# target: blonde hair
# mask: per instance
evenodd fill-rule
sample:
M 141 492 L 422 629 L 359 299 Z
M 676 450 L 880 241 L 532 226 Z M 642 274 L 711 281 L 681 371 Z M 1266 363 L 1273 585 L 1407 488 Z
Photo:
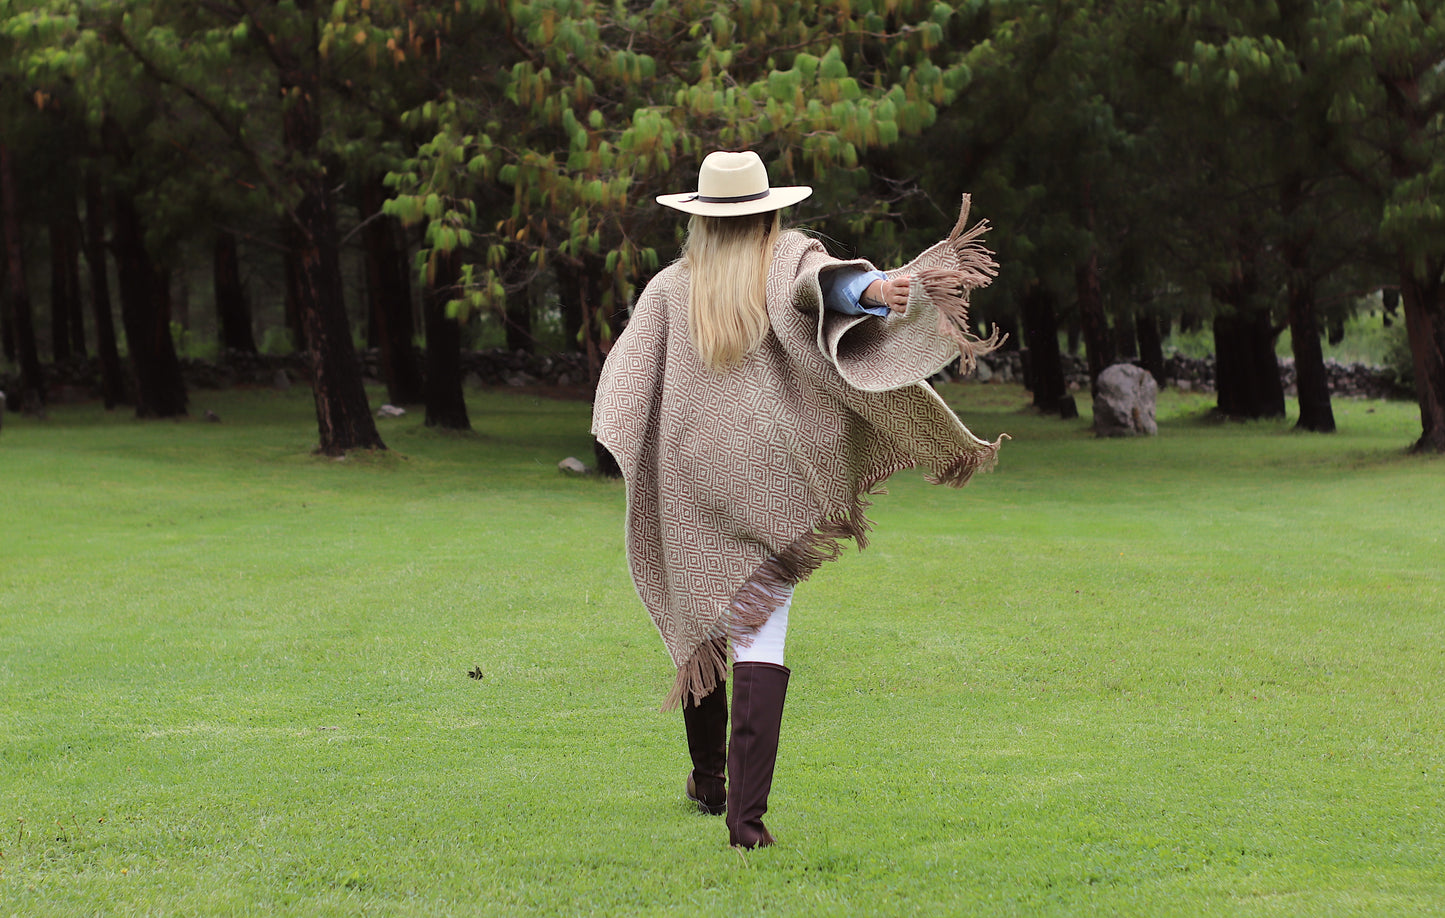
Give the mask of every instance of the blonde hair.
M 760 344 L 770 328 L 765 297 L 766 280 L 780 226 L 777 210 L 768 213 L 731 217 L 714 217 L 695 215 L 691 218 L 682 257 L 690 274 L 688 319 L 692 344 L 706 367 L 720 371 L 739 363 Z

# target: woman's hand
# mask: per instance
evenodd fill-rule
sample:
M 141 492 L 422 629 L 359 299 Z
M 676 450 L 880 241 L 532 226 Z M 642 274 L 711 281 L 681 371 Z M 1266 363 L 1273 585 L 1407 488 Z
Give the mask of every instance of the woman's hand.
M 906 276 L 890 280 L 876 280 L 866 288 L 861 299 L 865 305 L 874 306 L 884 305 L 892 312 L 902 313 L 906 312 L 911 278 Z

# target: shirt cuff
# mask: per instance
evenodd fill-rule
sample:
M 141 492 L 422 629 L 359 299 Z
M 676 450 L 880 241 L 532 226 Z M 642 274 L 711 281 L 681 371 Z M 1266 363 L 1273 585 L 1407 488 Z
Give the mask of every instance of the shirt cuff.
M 824 274 L 823 291 L 824 304 L 830 310 L 846 315 L 871 315 L 885 317 L 891 312 L 886 305 L 870 306 L 861 304 L 861 297 L 871 283 L 876 280 L 886 280 L 886 275 L 878 271 L 849 267 L 835 269 Z

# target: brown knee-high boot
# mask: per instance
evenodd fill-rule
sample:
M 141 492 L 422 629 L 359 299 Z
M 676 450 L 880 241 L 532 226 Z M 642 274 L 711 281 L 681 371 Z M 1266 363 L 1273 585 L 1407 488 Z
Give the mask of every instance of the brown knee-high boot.
M 761 820 L 767 808 L 778 748 L 780 727 L 790 670 L 780 665 L 758 662 L 739 662 L 733 668 L 732 729 L 727 765 L 728 777 L 727 821 L 730 844 L 737 847 L 754 848 L 773 844 L 774 840 Z
M 726 684 L 720 679 L 714 690 L 694 705 L 684 701 L 683 708 L 689 751 L 693 766 L 686 782 L 686 795 L 701 811 L 711 815 L 721 815 L 726 807 L 725 770 L 727 762 L 728 714 Z

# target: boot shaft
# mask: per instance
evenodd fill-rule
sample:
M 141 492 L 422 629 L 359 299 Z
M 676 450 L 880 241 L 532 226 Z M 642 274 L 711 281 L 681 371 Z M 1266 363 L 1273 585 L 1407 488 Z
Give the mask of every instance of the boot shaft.
M 686 794 L 702 811 L 712 815 L 723 814 L 726 805 L 725 772 L 727 760 L 728 724 L 727 692 L 725 682 L 720 680 L 714 690 L 695 704 L 684 701 L 683 710 L 689 752 L 693 767 L 686 784 Z
M 774 841 L 761 820 L 767 811 L 779 742 L 779 735 L 790 670 L 775 664 L 756 662 L 743 662 L 733 665 L 732 731 L 727 760 L 728 780 L 727 822 L 731 844 L 749 848 L 770 844 Z

